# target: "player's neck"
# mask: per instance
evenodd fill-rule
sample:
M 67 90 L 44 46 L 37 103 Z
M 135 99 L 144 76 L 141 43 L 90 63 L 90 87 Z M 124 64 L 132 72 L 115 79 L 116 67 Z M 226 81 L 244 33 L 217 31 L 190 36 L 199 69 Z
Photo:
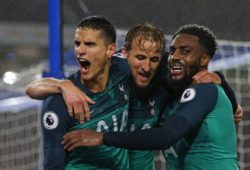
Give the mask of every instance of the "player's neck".
M 101 73 L 93 79 L 89 80 L 81 80 L 81 83 L 91 91 L 91 92 L 96 93 L 101 92 L 105 90 L 108 83 L 109 77 L 110 68 L 109 68 L 107 69 L 106 69 Z

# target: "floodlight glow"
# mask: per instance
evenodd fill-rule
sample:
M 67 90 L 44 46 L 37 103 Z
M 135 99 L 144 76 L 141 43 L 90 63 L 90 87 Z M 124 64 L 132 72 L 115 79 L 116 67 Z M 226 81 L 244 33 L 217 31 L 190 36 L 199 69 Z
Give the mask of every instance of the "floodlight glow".
M 10 84 L 11 85 L 15 83 L 19 80 L 19 75 L 16 73 L 9 71 L 7 72 L 5 72 L 3 76 L 3 80 L 6 84 Z

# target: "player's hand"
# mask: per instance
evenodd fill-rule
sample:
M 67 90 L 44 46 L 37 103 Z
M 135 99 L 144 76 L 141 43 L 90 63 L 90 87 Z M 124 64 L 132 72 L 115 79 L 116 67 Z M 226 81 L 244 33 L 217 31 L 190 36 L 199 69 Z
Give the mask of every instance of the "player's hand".
M 95 130 L 87 129 L 82 129 L 80 130 L 76 130 L 68 133 L 63 136 L 63 139 L 62 144 L 64 145 L 64 149 L 68 151 L 70 151 L 74 149 L 75 148 L 82 146 L 98 146 L 103 144 L 103 133 L 94 131 Z
M 243 111 L 240 105 L 238 105 L 237 109 L 234 115 L 234 120 L 235 124 L 239 124 L 242 120 L 243 116 Z
M 221 84 L 221 80 L 219 76 L 216 73 L 208 71 L 209 70 L 204 70 L 197 73 L 197 74 L 193 76 L 193 82 L 194 84 L 203 83 L 213 83 L 219 85 Z
M 89 120 L 90 118 L 90 109 L 89 104 L 95 104 L 95 102 L 91 99 L 82 91 L 77 87 L 69 80 L 61 80 L 60 85 L 60 90 L 68 109 L 68 111 L 70 116 L 73 116 L 82 123 L 84 122 L 84 119 Z

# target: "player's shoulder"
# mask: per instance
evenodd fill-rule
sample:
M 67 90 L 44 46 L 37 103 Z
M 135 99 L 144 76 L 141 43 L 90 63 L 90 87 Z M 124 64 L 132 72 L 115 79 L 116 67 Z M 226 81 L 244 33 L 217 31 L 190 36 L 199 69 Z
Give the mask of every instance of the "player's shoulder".
M 195 100 L 208 100 L 213 98 L 213 99 L 217 98 L 218 94 L 218 90 L 216 85 L 212 83 L 202 83 L 198 84 L 194 84 L 185 89 L 183 93 L 182 94 L 181 99 L 181 103 L 184 103 L 188 101 Z
M 128 64 L 127 61 L 127 59 L 120 53 L 115 53 L 112 57 L 112 61 L 111 59 L 112 65 L 121 64 Z
M 200 83 L 196 84 L 193 84 L 188 87 L 189 88 L 191 88 L 202 91 L 207 90 L 216 90 L 217 89 L 217 85 L 216 85 L 213 83 Z
M 53 111 L 54 113 L 58 113 L 62 114 L 67 112 L 67 108 L 65 103 L 61 94 L 53 94 L 55 95 L 51 95 L 44 101 L 42 109 L 42 113 L 46 113 L 45 114 L 49 111 Z
M 116 51 L 114 55 L 112 56 L 120 59 L 126 59 L 126 58 L 122 53 L 122 49 L 121 49 L 117 51 Z
M 217 85 L 216 85 L 213 83 L 201 83 L 197 84 L 193 84 L 188 87 L 185 91 L 189 91 L 192 90 L 196 92 L 197 94 L 204 95 L 212 93 L 217 93 L 218 89 L 217 91 Z
M 122 54 L 118 53 L 116 53 L 113 57 L 112 55 L 111 68 L 111 72 L 113 72 L 115 74 L 123 74 L 127 76 L 131 75 L 130 74 L 130 68 L 126 58 L 122 57 Z
M 60 94 L 55 94 L 48 96 L 45 100 L 44 105 L 57 106 L 61 104 L 65 103 L 62 95 Z
M 75 73 L 73 73 L 70 75 L 66 77 L 65 78 L 65 79 L 70 80 L 75 84 L 80 80 L 80 70 L 76 71 Z

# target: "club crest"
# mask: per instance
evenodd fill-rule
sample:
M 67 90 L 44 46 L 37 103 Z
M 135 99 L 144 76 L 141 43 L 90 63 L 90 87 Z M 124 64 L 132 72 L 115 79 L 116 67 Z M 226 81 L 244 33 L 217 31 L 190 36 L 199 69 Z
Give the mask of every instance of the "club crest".
M 190 101 L 193 99 L 194 99 L 195 95 L 196 97 L 196 92 L 194 88 L 189 88 L 185 90 L 182 95 L 181 100 L 180 102 L 183 103 Z
M 59 119 L 56 113 L 52 112 L 53 111 L 49 111 L 45 113 L 43 117 L 43 125 L 46 129 L 51 130 L 55 129 L 59 124 Z

